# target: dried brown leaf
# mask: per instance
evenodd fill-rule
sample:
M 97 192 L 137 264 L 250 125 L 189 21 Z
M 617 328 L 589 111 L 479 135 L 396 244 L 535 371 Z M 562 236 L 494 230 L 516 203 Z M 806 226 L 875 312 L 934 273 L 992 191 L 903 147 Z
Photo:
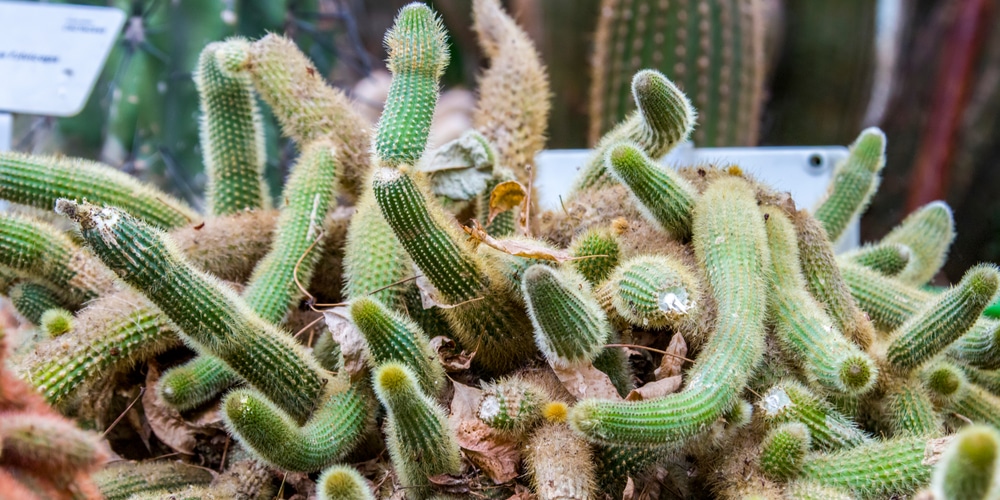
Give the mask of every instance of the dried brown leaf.
M 607 374 L 595 368 L 591 363 L 582 366 L 568 367 L 552 366 L 553 370 L 568 392 L 579 399 L 591 398 L 615 400 L 622 400 Z
M 528 194 L 525 187 L 518 182 L 512 180 L 499 183 L 495 186 L 490 195 L 489 207 L 488 224 L 492 222 L 496 216 L 522 204 Z
M 633 480 L 630 476 L 627 479 L 626 485 L 623 491 L 623 495 L 622 500 L 634 500 L 635 494 L 635 485 Z
M 520 484 L 516 484 L 514 488 L 514 494 L 506 500 L 537 500 L 537 496 L 528 488 Z
M 156 362 L 149 362 L 146 380 L 147 389 L 142 396 L 143 409 L 152 431 L 161 441 L 175 451 L 189 455 L 193 454 L 197 443 L 201 440 L 224 432 L 224 426 L 218 410 L 215 406 L 194 415 L 191 421 L 185 420 L 178 411 L 160 399 L 155 388 L 160 376 L 160 371 Z
M 466 351 L 456 352 L 457 348 L 457 344 L 452 339 L 442 336 L 438 336 L 430 339 L 430 346 L 437 354 L 439 360 L 447 372 L 451 373 L 464 371 L 470 368 L 471 362 L 476 352 L 470 353 Z
M 672 337 L 666 349 L 667 354 L 663 355 L 660 365 L 654 372 L 656 381 L 680 375 L 682 366 L 685 360 L 688 351 L 686 341 L 678 331 Z
M 573 259 L 572 255 L 566 250 L 550 248 L 541 243 L 528 240 L 515 240 L 507 239 L 499 240 L 487 234 L 478 222 L 473 219 L 472 226 L 463 226 L 464 231 L 473 239 L 504 253 L 520 257 L 555 261 L 561 263 Z
M 450 425 L 456 432 L 456 438 L 466 457 L 478 467 L 498 485 L 516 479 L 521 461 L 521 446 L 517 441 L 501 435 L 483 422 L 477 416 L 477 410 L 482 397 L 482 390 L 454 382 L 454 395 L 451 405 Z
M 341 306 L 323 312 L 324 318 L 327 326 L 334 340 L 339 344 L 344 362 L 343 369 L 347 371 L 352 382 L 356 382 L 362 378 L 366 370 L 365 359 L 365 343 L 361 334 L 349 319 L 349 308 Z
M 641 387 L 632 390 L 625 398 L 628 401 L 640 401 L 654 399 L 676 392 L 680 387 L 682 383 L 682 378 L 679 374 L 674 376 L 648 383 Z

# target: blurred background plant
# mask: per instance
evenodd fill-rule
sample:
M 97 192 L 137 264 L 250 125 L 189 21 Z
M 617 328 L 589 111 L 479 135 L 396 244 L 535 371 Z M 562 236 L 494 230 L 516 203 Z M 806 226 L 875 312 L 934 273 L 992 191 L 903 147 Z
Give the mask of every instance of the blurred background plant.
M 882 187 L 862 225 L 864 241 L 885 233 L 913 208 L 943 198 L 955 209 L 958 239 L 940 281 L 956 280 L 961 271 L 980 261 L 1000 261 L 1000 175 L 993 162 L 1000 150 L 1000 0 L 570 0 L 505 0 L 504 4 L 533 38 L 547 64 L 554 93 L 547 148 L 586 148 L 631 110 L 627 76 L 644 67 L 659 68 L 691 96 L 700 113 L 695 143 L 700 146 L 808 145 L 848 144 L 861 127 L 879 125 L 892 143 Z M 85 110 L 74 118 L 17 117 L 14 148 L 34 152 L 56 152 L 99 159 L 150 181 L 200 207 L 205 178 L 198 145 L 196 92 L 191 75 L 201 46 L 235 35 L 256 38 L 267 32 L 282 32 L 293 38 L 331 83 L 350 92 L 362 114 L 375 122 L 389 88 L 382 35 L 405 0 L 78 0 L 64 2 L 118 6 L 130 14 L 123 33 Z M 473 34 L 467 0 L 427 1 L 441 14 L 450 32 L 451 56 L 430 142 L 440 144 L 471 125 L 476 77 L 484 61 Z M 269 182 L 275 195 L 297 153 L 279 134 L 273 117 L 265 115 Z

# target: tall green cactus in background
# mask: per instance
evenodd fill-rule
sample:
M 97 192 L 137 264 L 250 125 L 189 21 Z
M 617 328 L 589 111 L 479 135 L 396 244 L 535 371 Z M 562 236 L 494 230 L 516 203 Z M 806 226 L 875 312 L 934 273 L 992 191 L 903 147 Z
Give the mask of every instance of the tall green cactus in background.
M 601 3 L 592 68 L 593 79 L 590 94 L 590 142 L 594 144 L 633 108 L 627 77 L 643 68 L 657 69 L 665 74 L 690 96 L 699 113 L 701 125 L 691 137 L 698 146 L 748 146 L 757 144 L 765 75 L 764 54 L 763 10 L 759 2 L 751 0 L 681 1 L 664 2 L 656 0 L 605 0 Z

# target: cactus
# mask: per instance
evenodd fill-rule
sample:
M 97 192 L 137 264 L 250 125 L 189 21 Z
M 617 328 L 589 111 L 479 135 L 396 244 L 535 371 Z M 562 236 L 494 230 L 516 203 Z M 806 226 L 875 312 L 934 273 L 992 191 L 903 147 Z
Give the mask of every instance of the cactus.
M 632 142 L 651 158 L 658 159 L 687 139 L 694 125 L 696 113 L 685 95 L 664 75 L 654 70 L 643 70 L 635 73 L 631 84 L 632 92 L 638 108 L 612 130 L 603 136 L 585 165 L 574 188 L 574 193 L 596 187 L 602 187 L 612 183 L 606 169 L 606 155 L 610 148 L 624 141 Z
M 266 158 L 263 124 L 249 76 L 245 74 L 227 72 L 224 68 L 228 62 L 223 59 L 233 51 L 219 51 L 223 44 L 216 43 L 207 45 L 199 57 L 198 70 L 194 77 L 201 105 L 202 119 L 200 125 L 201 144 L 208 179 L 206 196 L 209 213 L 218 216 L 249 209 L 265 209 L 270 207 L 270 198 L 263 177 Z M 225 43 L 242 45 L 245 52 L 249 43 L 241 38 Z
M 825 486 L 848 490 L 860 496 L 871 497 L 892 492 L 912 492 L 930 478 L 932 463 L 928 458 L 933 456 L 934 441 L 923 438 L 908 437 L 868 443 L 848 450 L 808 456 L 802 463 L 799 478 Z
M 610 325 L 596 301 L 586 293 L 582 278 L 537 263 L 526 270 L 522 282 L 523 294 L 534 326 L 535 342 L 551 365 L 562 367 L 576 366 L 592 361 L 602 349 L 610 334 Z
M 928 391 L 916 384 L 906 384 L 896 389 L 886 396 L 891 428 L 894 436 L 935 436 L 940 433 L 942 423 L 940 418 L 937 414 Z
M 375 500 L 375 497 L 370 490 L 365 479 L 354 468 L 343 465 L 331 467 L 323 472 L 317 482 L 317 492 L 319 500 Z
M 944 264 L 948 250 L 955 236 L 953 215 L 950 207 L 943 202 L 933 202 L 915 211 L 880 241 L 884 243 L 897 243 L 905 245 L 911 250 L 912 254 L 910 261 L 897 277 L 900 281 L 913 285 L 923 285 L 935 275 Z
M 597 285 L 606 280 L 618 265 L 621 251 L 619 242 L 616 236 L 607 228 L 594 228 L 581 235 L 573 241 L 570 247 L 570 253 L 576 260 L 571 261 L 573 268 L 578 272 L 593 286 Z
M 542 408 L 551 398 L 544 389 L 524 378 L 515 375 L 484 386 L 482 398 L 477 409 L 477 417 L 492 428 L 509 435 L 520 438 L 536 424 L 542 420 Z
M 609 148 L 605 162 L 606 167 L 617 180 L 627 186 L 648 219 L 664 230 L 681 239 L 689 237 L 691 228 L 691 212 L 696 198 L 693 187 L 674 171 L 654 164 L 637 145 L 626 143 L 618 143 Z
M 1000 484 L 998 484 L 1000 437 L 995 429 L 987 426 L 971 426 L 960 431 L 941 458 L 934 471 L 932 482 L 932 490 L 934 498 L 943 500 L 962 499 L 987 499 L 1000 497 Z
M 682 90 L 692 96 L 701 114 L 702 127 L 695 131 L 693 139 L 700 146 L 751 146 L 757 143 L 765 73 L 764 50 L 763 9 L 757 3 L 732 0 L 708 2 L 662 2 L 651 0 L 605 0 L 601 2 L 592 69 L 593 81 L 590 92 L 590 139 L 592 144 L 630 110 L 625 77 L 643 68 L 655 68 L 670 76 Z
M 175 488 L 190 485 L 203 485 L 212 482 L 212 474 L 204 469 L 178 462 L 164 461 L 155 461 L 140 463 L 120 462 L 103 469 L 94 475 L 94 481 L 106 500 L 128 500 L 132 495 L 142 492 Z
M 7 294 L 18 313 L 33 324 L 40 325 L 43 314 L 48 310 L 61 308 L 61 303 L 54 293 L 47 287 L 38 283 L 26 282 L 21 282 L 12 287 Z
M 700 282 L 684 263 L 670 255 L 637 256 L 622 263 L 596 293 L 608 314 L 614 314 L 636 326 L 655 329 L 669 326 L 681 331 L 690 338 L 691 328 L 701 312 Z
M 878 244 L 876 245 L 865 245 L 858 249 L 846 253 L 838 258 L 869 268 L 887 277 L 893 277 L 899 274 L 909 263 L 912 253 L 907 246 L 900 244 Z
M 800 472 L 803 460 L 810 446 L 810 435 L 807 427 L 800 423 L 785 423 L 771 430 L 765 438 L 761 451 L 760 462 L 761 469 L 767 476 L 781 480 L 786 480 L 795 476 Z
M 441 474 L 458 474 L 461 466 L 458 445 L 442 410 L 429 398 L 420 391 L 416 377 L 410 369 L 399 363 L 386 363 L 379 367 L 373 374 L 375 392 L 387 412 L 387 444 L 401 483 L 408 488 L 414 488 L 413 493 L 416 498 L 425 498 L 429 496 L 425 488 L 429 483 L 426 476 Z
M 790 422 L 800 422 L 808 428 L 812 442 L 818 449 L 831 450 L 856 447 L 870 440 L 854 423 L 837 411 L 827 402 L 817 396 L 800 384 L 790 381 L 785 381 L 770 389 L 761 400 L 764 421 L 773 424 L 778 424 Z
M 680 441 L 701 431 L 703 426 L 713 421 L 733 404 L 736 395 L 748 381 L 750 369 L 758 363 L 763 353 L 763 323 L 765 308 L 764 272 L 769 264 L 763 220 L 749 185 L 737 178 L 718 180 L 705 191 L 694 210 L 693 241 L 699 259 L 709 270 L 709 285 L 717 302 L 719 322 L 715 334 L 705 345 L 701 355 L 691 370 L 690 381 L 683 391 L 655 400 L 630 404 L 588 400 L 579 403 L 570 413 L 570 424 L 591 441 L 610 444 L 662 444 Z
M 176 228 L 200 219 L 197 213 L 182 202 L 156 189 L 140 183 L 131 177 L 109 166 L 84 160 L 53 157 L 37 157 L 11 152 L 2 152 L 0 159 L 0 198 L 50 211 L 58 198 L 65 198 L 119 207 L 152 224 L 164 229 Z
M 74 320 L 72 313 L 63 309 L 57 308 L 53 308 L 45 311 L 41 316 L 38 325 L 49 337 L 56 337 L 68 332 L 72 329 Z
M 813 213 L 817 220 L 821 222 L 830 240 L 836 241 L 853 221 L 857 220 L 867 207 L 880 182 L 880 173 L 885 164 L 885 134 L 877 128 L 869 128 L 862 132 L 851 147 L 848 157 L 836 167 L 833 180 L 828 191 Z
M 587 443 L 578 437 L 564 423 L 548 423 L 537 429 L 529 439 L 526 451 L 527 468 L 530 474 L 534 488 L 539 500 L 573 499 L 592 498 L 597 494 L 593 457 Z

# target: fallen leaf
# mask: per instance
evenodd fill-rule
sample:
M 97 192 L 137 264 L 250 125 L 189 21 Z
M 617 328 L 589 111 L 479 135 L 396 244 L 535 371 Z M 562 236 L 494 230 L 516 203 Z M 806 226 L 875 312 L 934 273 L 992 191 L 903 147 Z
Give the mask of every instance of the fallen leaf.
M 521 446 L 516 440 L 502 435 L 481 421 L 477 416 L 478 407 L 482 397 L 482 390 L 459 383 L 454 383 L 454 396 L 452 400 L 449 422 L 456 433 L 456 438 L 466 457 L 478 467 L 498 485 L 516 479 L 521 461 Z
M 537 496 L 528 488 L 520 484 L 516 484 L 514 488 L 514 494 L 506 500 L 537 500 Z
M 578 399 L 593 398 L 615 400 L 622 400 L 607 374 L 595 368 L 591 363 L 582 366 L 566 367 L 552 365 L 553 370 L 568 392 Z
M 352 382 L 359 381 L 366 371 L 365 356 L 365 343 L 361 334 L 349 319 L 349 308 L 341 306 L 323 312 L 326 324 L 334 340 L 339 344 L 343 361 L 342 368 L 347 371 Z
M 525 187 L 516 181 L 512 180 L 498 183 L 492 191 L 490 195 L 488 220 L 487 224 L 491 223 L 497 215 L 512 209 L 522 204 L 527 194 Z
M 687 345 L 685 340 L 679 332 L 675 332 L 666 349 L 667 354 L 663 355 L 660 365 L 654 372 L 655 379 L 658 381 L 667 378 L 677 376 L 681 374 L 681 369 L 687 355 Z
M 428 153 L 418 166 L 419 170 L 430 173 L 431 190 L 437 195 L 444 196 L 453 200 L 470 200 L 486 189 L 489 181 L 493 176 L 494 155 L 488 141 L 476 131 L 470 130 L 457 139 L 451 141 Z
M 633 480 L 631 477 L 627 477 L 626 485 L 623 491 L 623 495 L 622 500 L 634 500 L 635 492 L 635 485 Z
M 652 382 L 646 384 L 629 392 L 625 399 L 628 401 L 640 401 L 654 399 L 676 392 L 680 387 L 682 383 L 682 376 L 676 375 Z
M 458 346 L 453 339 L 443 336 L 438 336 L 430 339 L 430 346 L 437 354 L 439 360 L 447 372 L 452 373 L 468 370 L 475 355 L 475 352 L 469 353 L 466 351 L 456 352 Z
M 499 240 L 489 235 L 476 220 L 472 220 L 472 226 L 463 226 L 464 231 L 473 239 L 504 253 L 520 257 L 555 261 L 561 263 L 573 259 L 572 255 L 565 250 L 551 248 L 542 243 L 531 240 L 517 239 L 505 239 Z
M 428 476 L 428 480 L 436 491 L 450 495 L 467 495 L 471 491 L 467 479 L 460 476 L 454 476 L 446 474 L 440 474 L 438 475 Z
M 164 402 L 159 398 L 156 385 L 160 377 L 160 371 L 158 365 L 154 360 L 148 363 L 148 370 L 146 378 L 146 390 L 142 396 L 142 401 L 144 413 L 152 431 L 162 442 L 175 451 L 189 455 L 194 454 L 195 448 L 199 441 L 224 432 L 224 425 L 218 412 L 217 405 L 194 415 L 191 421 L 185 420 L 178 411 Z

